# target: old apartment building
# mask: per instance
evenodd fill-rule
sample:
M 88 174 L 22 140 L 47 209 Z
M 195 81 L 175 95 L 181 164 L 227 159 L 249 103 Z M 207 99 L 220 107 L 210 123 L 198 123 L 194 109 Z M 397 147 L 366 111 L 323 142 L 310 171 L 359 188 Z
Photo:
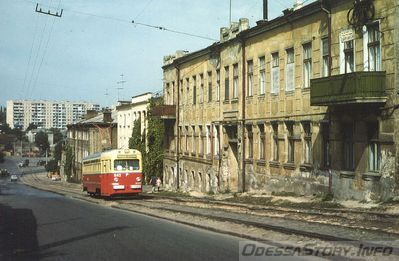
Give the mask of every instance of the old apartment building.
M 98 113 L 95 111 L 88 111 L 84 119 L 74 124 L 67 125 L 67 146 L 72 148 L 73 156 L 72 180 L 77 181 L 81 181 L 82 177 L 82 159 L 89 155 L 109 149 L 117 149 L 117 115 L 116 111 L 103 111 L 102 113 Z M 65 153 L 63 153 L 62 165 L 65 163 Z M 62 170 L 60 175 L 64 175 Z M 60 169 L 63 170 L 63 165 Z
M 191 190 L 206 192 L 245 191 L 266 192 L 289 191 L 304 195 L 332 192 L 338 198 L 371 199 L 387 199 L 398 194 L 399 176 L 398 151 L 398 73 L 399 11 L 398 1 L 393 0 L 333 1 L 325 0 L 285 10 L 282 16 L 269 21 L 264 19 L 251 29 L 246 18 L 220 30 L 220 41 L 193 53 L 178 52 L 164 58 L 164 90 L 165 104 L 158 112 L 164 119 L 166 129 L 164 169 L 164 183 L 172 189 Z

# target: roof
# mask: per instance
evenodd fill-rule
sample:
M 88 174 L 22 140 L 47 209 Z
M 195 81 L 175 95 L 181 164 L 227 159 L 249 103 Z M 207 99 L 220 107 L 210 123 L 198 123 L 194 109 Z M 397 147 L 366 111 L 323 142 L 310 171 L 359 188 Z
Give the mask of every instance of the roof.
M 321 4 L 318 0 L 314 2 L 306 5 L 295 11 L 290 9 L 284 10 L 284 15 L 278 17 L 272 20 L 268 21 L 264 21 L 259 23 L 255 26 L 246 30 L 242 31 L 235 37 L 226 41 L 222 42 L 218 41 L 202 49 L 186 54 L 183 56 L 175 59 L 170 63 L 163 66 L 162 69 L 172 68 L 180 65 L 184 63 L 201 57 L 205 55 L 211 54 L 212 52 L 221 48 L 234 42 L 240 41 L 244 39 L 248 39 L 257 35 L 273 30 L 278 27 L 290 24 L 299 19 L 310 16 L 315 13 L 321 11 Z M 341 0 L 334 0 L 339 1 Z

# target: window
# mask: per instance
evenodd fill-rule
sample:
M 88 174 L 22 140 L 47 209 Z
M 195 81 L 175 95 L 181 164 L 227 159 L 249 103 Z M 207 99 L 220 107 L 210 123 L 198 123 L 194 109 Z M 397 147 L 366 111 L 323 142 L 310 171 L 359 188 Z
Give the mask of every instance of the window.
M 343 152 L 344 160 L 344 169 L 347 170 L 354 170 L 354 143 L 353 139 L 354 129 L 354 124 L 352 123 L 347 123 L 343 124 L 343 132 L 344 136 L 343 143 L 344 154 Z
M 206 128 L 206 155 L 209 157 L 211 153 L 211 132 L 210 125 L 207 125 Z
M 309 88 L 310 86 L 310 80 L 312 77 L 312 47 L 311 43 L 308 43 L 303 45 L 303 84 L 304 88 Z
M 293 91 L 294 89 L 294 49 L 292 48 L 286 50 L 286 54 L 287 58 L 286 63 L 287 61 L 286 68 L 286 91 Z
M 189 103 L 189 78 L 186 78 L 186 105 L 190 104 Z
M 228 101 L 229 99 L 229 95 L 230 97 L 229 90 L 229 68 L 227 65 L 225 68 L 225 99 L 223 100 Z
M 328 38 L 326 37 L 321 39 L 322 43 L 321 41 L 322 53 L 322 67 L 321 69 L 322 77 L 327 77 L 329 74 L 329 45 Z
M 195 154 L 196 142 L 196 138 L 195 127 L 193 124 L 191 127 L 191 154 L 193 155 Z
M 208 72 L 208 102 L 211 102 L 212 100 L 212 73 L 210 72 Z
M 323 166 L 327 168 L 330 167 L 330 161 L 331 163 L 330 156 L 330 152 L 329 154 L 330 146 L 330 141 L 329 137 L 330 127 L 329 123 L 325 123 L 327 122 L 321 124 L 322 142 L 322 152 L 323 162 Z
M 219 156 L 219 127 L 218 125 L 214 125 L 214 154 L 215 156 Z
M 378 22 L 376 22 L 372 24 L 367 26 L 364 37 L 364 46 L 367 46 L 367 52 L 365 52 L 365 69 L 371 71 L 381 71 L 382 68 L 381 63 L 381 48 L 380 35 L 381 35 Z
M 193 103 L 195 106 L 196 102 L 197 91 L 196 86 L 196 76 L 194 76 L 192 77 L 193 81 Z
M 216 101 L 219 101 L 220 99 L 220 72 L 219 68 L 216 72 Z
M 139 160 L 135 159 L 137 160 L 114 160 L 114 170 L 118 171 L 135 170 L 139 170 Z
M 171 93 L 171 97 L 169 98 L 171 98 L 170 103 L 172 105 L 174 105 L 175 88 L 175 83 L 176 82 L 172 81 Z
M 345 73 L 349 73 L 354 72 L 354 40 L 344 41 L 344 59 L 345 69 Z
M 239 98 L 238 97 L 238 64 L 234 64 L 233 67 L 233 99 Z
M 259 58 L 259 94 L 261 95 L 265 94 L 266 74 L 265 76 L 265 58 L 264 56 Z
M 199 146 L 199 154 L 202 155 L 203 155 L 204 151 L 203 133 L 203 127 L 201 126 L 199 126 L 198 130 Z
M 288 123 L 286 124 L 288 132 L 287 138 L 288 142 L 288 147 L 287 162 L 290 163 L 294 163 L 295 150 L 295 146 L 294 133 L 293 123 Z
M 247 62 L 247 96 L 253 96 L 253 61 L 251 60 Z
M 200 76 L 200 93 L 201 91 L 200 96 L 200 103 L 203 103 L 205 99 L 204 98 L 205 94 L 204 89 L 204 78 L 203 74 L 198 75 Z
M 379 134 L 378 127 L 378 123 L 369 123 L 367 127 L 368 133 L 369 154 L 369 170 L 372 172 L 377 172 L 380 170 L 381 156 L 381 151 L 380 144 L 378 140 L 378 132 Z
M 272 158 L 273 161 L 278 161 L 279 159 L 278 136 L 278 125 L 277 123 L 273 123 L 272 126 L 273 130 L 273 134 L 272 139 L 273 139 L 272 148 L 273 153 Z
M 259 124 L 258 126 L 259 132 L 259 159 L 261 160 L 265 160 L 265 150 L 266 152 L 265 145 L 265 129 L 263 124 Z
M 271 87 L 272 85 L 271 93 L 276 94 L 278 94 L 279 90 L 279 54 L 277 53 L 273 53 L 272 56 L 272 77 L 271 82 L 272 80 Z
M 247 136 L 248 140 L 247 138 L 248 143 L 247 147 L 248 149 L 247 154 L 247 158 L 252 159 L 253 157 L 253 132 L 252 127 L 251 125 L 247 125 L 246 127 L 247 131 Z
M 312 139 L 311 126 L 310 122 L 303 122 L 302 124 L 304 132 L 304 159 L 303 159 L 305 164 L 311 164 L 312 160 Z
M 180 80 L 180 105 L 183 105 L 183 80 Z

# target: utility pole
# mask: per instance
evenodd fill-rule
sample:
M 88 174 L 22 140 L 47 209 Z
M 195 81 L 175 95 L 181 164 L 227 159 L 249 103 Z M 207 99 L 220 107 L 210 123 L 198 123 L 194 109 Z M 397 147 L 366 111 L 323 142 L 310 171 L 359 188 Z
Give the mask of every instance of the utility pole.
M 121 87 L 117 87 L 118 100 L 119 102 L 119 91 L 124 89 L 124 83 L 126 82 L 123 77 L 124 77 L 123 73 L 119 76 L 121 76 L 121 81 L 119 81 L 116 83 L 121 85 Z
M 53 12 L 51 12 L 51 10 L 46 11 L 48 12 L 42 11 L 42 8 L 39 8 L 39 3 L 37 3 L 35 10 L 38 14 L 39 13 L 43 14 L 57 17 L 61 18 L 62 17 L 63 9 L 61 9 L 60 15 L 57 10 L 55 13 Z

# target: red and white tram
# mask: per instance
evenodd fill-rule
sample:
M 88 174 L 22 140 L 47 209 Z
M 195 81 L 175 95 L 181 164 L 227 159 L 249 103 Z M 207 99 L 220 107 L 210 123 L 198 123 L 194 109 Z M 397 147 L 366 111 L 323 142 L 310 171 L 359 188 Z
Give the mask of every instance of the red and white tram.
M 116 149 L 90 155 L 84 158 L 82 165 L 83 186 L 83 190 L 88 192 L 91 195 L 107 196 L 120 195 L 136 195 L 142 192 L 142 183 L 143 179 L 142 170 L 142 159 L 141 154 L 138 150 L 128 149 Z

